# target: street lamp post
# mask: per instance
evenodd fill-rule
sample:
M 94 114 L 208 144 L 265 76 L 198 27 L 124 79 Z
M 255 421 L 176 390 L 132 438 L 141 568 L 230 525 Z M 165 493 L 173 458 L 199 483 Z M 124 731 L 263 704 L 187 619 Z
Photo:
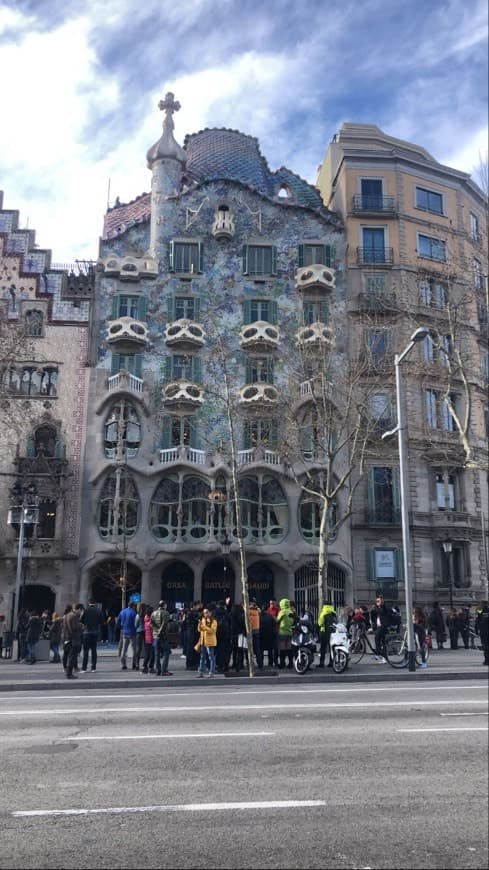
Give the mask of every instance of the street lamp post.
M 442 542 L 443 549 L 445 553 L 447 561 L 448 580 L 449 588 L 449 604 L 450 608 L 453 608 L 453 577 L 451 561 L 452 559 L 452 553 L 453 549 L 452 542 L 447 535 L 446 540 Z
M 26 525 L 36 526 L 39 516 L 37 488 L 33 481 L 24 488 L 18 480 L 11 489 L 11 506 L 8 516 L 8 524 L 19 527 L 17 563 L 14 607 L 12 617 L 11 631 L 15 632 L 18 618 L 23 561 L 25 530 Z
M 421 327 L 414 332 L 409 343 L 402 353 L 395 355 L 397 425 L 395 429 L 383 434 L 383 439 L 396 433 L 398 434 L 399 463 L 400 467 L 400 492 L 402 535 L 404 562 L 405 599 L 408 648 L 408 671 L 416 671 L 414 630 L 413 621 L 413 577 L 410 542 L 409 517 L 409 488 L 408 465 L 406 430 L 401 364 L 413 349 L 415 345 L 430 335 L 430 331 L 426 328 Z

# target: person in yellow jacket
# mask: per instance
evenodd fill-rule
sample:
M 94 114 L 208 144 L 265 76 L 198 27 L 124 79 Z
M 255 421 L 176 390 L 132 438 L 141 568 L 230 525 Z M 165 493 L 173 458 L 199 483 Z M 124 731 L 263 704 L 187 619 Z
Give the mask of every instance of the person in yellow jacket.
M 215 651 L 217 644 L 217 630 L 218 626 L 217 619 L 214 619 L 209 609 L 205 608 L 198 626 L 200 641 L 200 659 L 198 673 L 198 678 L 203 678 L 207 667 L 209 671 L 208 676 L 212 678 L 215 674 L 215 668 L 216 664 L 215 657 Z
M 326 653 L 329 653 L 329 661 L 327 667 L 332 667 L 332 663 L 330 651 L 330 636 L 333 630 L 333 626 L 336 621 L 336 613 L 334 607 L 329 604 L 324 604 L 319 615 L 318 622 L 320 642 L 320 655 L 319 664 L 315 666 L 320 669 L 325 667 L 325 661 Z

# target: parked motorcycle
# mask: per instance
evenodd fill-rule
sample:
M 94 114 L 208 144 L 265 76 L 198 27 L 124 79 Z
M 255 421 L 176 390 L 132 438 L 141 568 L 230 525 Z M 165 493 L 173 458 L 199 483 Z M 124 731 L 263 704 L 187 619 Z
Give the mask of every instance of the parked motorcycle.
M 294 667 L 297 673 L 301 675 L 305 673 L 310 668 L 314 661 L 314 657 L 317 650 L 317 639 L 313 632 L 312 627 L 308 620 L 300 620 L 292 636 L 291 643 L 295 649 L 294 656 Z
M 334 629 L 330 637 L 330 646 L 332 666 L 335 673 L 342 673 L 348 667 L 350 659 L 350 647 L 351 641 L 348 635 L 345 624 L 338 623 L 333 626 Z

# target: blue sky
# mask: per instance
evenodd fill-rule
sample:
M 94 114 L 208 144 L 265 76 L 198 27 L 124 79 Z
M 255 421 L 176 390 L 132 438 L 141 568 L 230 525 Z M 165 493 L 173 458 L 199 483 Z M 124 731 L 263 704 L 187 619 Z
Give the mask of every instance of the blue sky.
M 4 192 L 4 208 L 20 210 L 21 225 L 35 229 L 37 245 L 53 249 L 53 263 L 68 263 L 77 258 L 96 258 L 108 198 L 128 201 L 151 188 L 145 156 L 147 150 L 160 136 L 163 118 L 156 104 L 171 89 L 183 107 L 175 117 L 175 136 L 182 145 L 185 135 L 206 127 L 229 127 L 257 137 L 272 171 L 283 164 L 312 183 L 332 137 L 344 121 L 376 124 L 388 134 L 422 145 L 440 162 L 473 174 L 488 155 L 488 0 L 258 0 L 12 0 L 4 0 L 0 8 L 0 69 L 3 113 L 0 140 L 0 187 Z

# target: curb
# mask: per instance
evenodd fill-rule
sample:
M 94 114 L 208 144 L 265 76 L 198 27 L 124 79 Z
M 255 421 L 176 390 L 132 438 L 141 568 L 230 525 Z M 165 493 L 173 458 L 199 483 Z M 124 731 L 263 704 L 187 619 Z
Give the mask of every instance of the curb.
M 360 683 L 413 682 L 440 681 L 467 679 L 488 680 L 488 672 L 469 670 L 442 672 L 431 670 L 411 672 L 401 671 L 392 672 L 387 673 L 363 674 L 311 675 L 294 676 L 282 675 L 258 675 L 252 678 L 245 676 L 218 677 L 211 681 L 198 681 L 178 678 L 158 679 L 154 681 L 141 683 L 136 680 L 122 679 L 118 680 L 112 679 L 94 681 L 90 680 L 80 679 L 75 682 L 59 680 L 28 682 L 19 681 L 0 684 L 0 692 L 79 690 L 97 690 L 118 689 L 131 690 L 145 688 L 190 687 L 201 688 L 204 684 L 217 687 L 223 683 L 227 686 L 243 686 L 243 684 L 298 685 L 330 684 L 349 685 Z

